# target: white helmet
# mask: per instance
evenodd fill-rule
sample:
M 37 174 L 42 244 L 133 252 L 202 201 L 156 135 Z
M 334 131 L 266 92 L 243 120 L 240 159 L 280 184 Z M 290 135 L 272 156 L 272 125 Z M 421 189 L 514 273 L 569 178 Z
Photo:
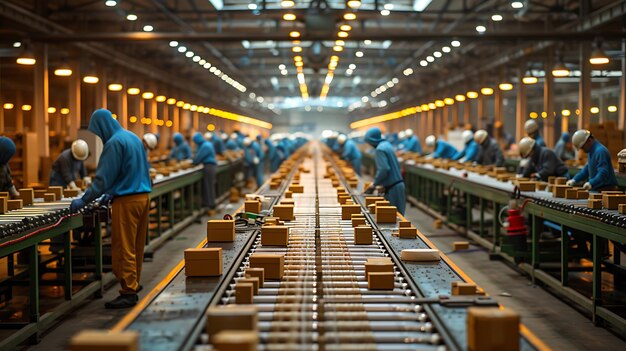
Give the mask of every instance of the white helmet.
M 211 141 L 213 137 L 213 133 L 211 132 L 206 132 L 204 135 L 205 140 L 210 141 Z
M 581 130 L 576 131 L 572 137 L 572 142 L 573 144 L 576 149 L 581 149 L 582 147 L 587 141 L 591 136 L 591 132 L 590 131 L 585 129 L 581 129 Z
M 152 133 L 145 133 L 142 138 L 149 150 L 153 150 L 157 147 L 157 143 L 158 141 L 156 135 Z
M 236 141 L 238 137 L 237 133 L 231 133 L 230 138 L 231 139 Z
M 247 147 L 251 145 L 252 141 L 252 139 L 248 137 L 245 137 L 243 141 L 243 145 Z
M 228 135 L 227 133 L 223 133 L 222 132 L 221 137 L 223 141 L 227 141 L 229 136 Z
M 525 122 L 524 128 L 526 132 L 526 133 L 530 135 L 535 133 L 539 130 L 539 126 L 536 121 L 531 119 Z
M 339 137 L 339 133 L 337 131 L 333 131 L 329 137 L 331 139 L 335 139 Z
M 76 139 L 71 145 L 71 152 L 74 158 L 78 160 L 83 161 L 87 159 L 89 155 L 89 148 L 88 143 L 81 139 Z
M 435 146 L 437 138 L 433 135 L 429 135 L 425 140 L 425 142 L 426 146 L 431 148 Z
M 462 133 L 462 138 L 465 144 L 466 144 L 471 141 L 474 137 L 474 133 L 470 130 L 464 130 Z
M 479 144 L 481 144 L 487 139 L 488 135 L 487 131 L 482 129 L 477 131 L 474 134 L 474 140 Z
M 405 131 L 400 131 L 398 134 L 399 141 L 400 140 L 404 140 L 406 138 L 406 134 Z
M 536 143 L 536 142 L 533 138 L 527 137 L 525 137 L 520 140 L 518 146 L 521 158 L 526 158 L 530 156 L 533 149 Z
M 413 136 L 414 133 L 412 129 L 409 128 L 404 131 L 405 132 L 405 136 L 408 138 L 412 136 Z
M 340 134 L 338 137 L 338 141 L 340 145 L 343 145 L 347 140 L 347 136 L 344 134 Z

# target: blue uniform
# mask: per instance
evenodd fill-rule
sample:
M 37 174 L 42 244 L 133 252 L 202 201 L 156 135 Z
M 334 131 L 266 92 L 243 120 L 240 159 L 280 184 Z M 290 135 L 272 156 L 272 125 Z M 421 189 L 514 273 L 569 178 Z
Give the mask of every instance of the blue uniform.
M 261 148 L 258 142 L 252 141 L 249 147 L 245 149 L 244 159 L 252 174 L 255 178 L 258 186 L 262 185 L 264 181 L 264 171 L 263 167 L 264 163 L 264 153 Z M 254 164 L 254 159 L 256 156 L 259 160 L 258 164 Z
M 600 190 L 609 187 L 617 186 L 617 181 L 615 176 L 610 154 L 607 148 L 595 139 L 588 153 L 588 159 L 587 163 L 584 167 L 573 179 L 577 182 L 582 182 L 586 180 L 592 185 L 592 190 Z
M 421 154 L 422 152 L 422 148 L 419 139 L 414 135 L 412 135 L 404 141 L 404 147 L 405 151 L 410 152 L 418 153 Z
M 175 160 L 179 161 L 191 158 L 192 156 L 191 148 L 180 133 L 176 133 L 173 138 L 175 145 L 172 149 L 170 154 L 170 158 L 177 159 Z
M 265 144 L 267 147 L 267 153 L 270 163 L 270 170 L 273 174 L 280 167 L 281 161 L 280 156 L 277 149 L 272 140 L 268 139 L 265 139 Z
M 202 134 L 198 132 L 194 134 L 193 139 L 197 146 L 197 150 L 196 154 L 193 159 L 193 165 L 204 164 L 211 164 L 216 165 L 217 163 L 215 155 L 215 151 L 213 147 L 212 143 L 206 142 Z
M 467 143 L 465 144 L 465 148 L 461 151 L 456 153 L 451 159 L 455 161 L 465 157 L 465 161 L 475 161 L 479 151 L 479 147 L 477 143 L 472 139 Z
M 221 138 L 215 135 L 214 135 L 211 141 L 212 144 L 217 155 L 223 155 L 225 148 L 225 147 L 224 143 Z
M 229 138 L 227 142 L 225 144 L 226 150 L 229 150 L 234 151 L 239 149 L 239 148 L 236 141 L 232 139 Z
M 435 150 L 433 154 L 433 158 L 451 159 L 451 158 L 455 156 L 458 151 L 452 145 L 445 141 L 441 140 L 437 140 Z
M 382 139 L 380 129 L 376 128 L 371 128 L 366 134 L 365 139 L 367 143 L 376 148 L 375 154 L 376 172 L 374 180 L 374 186 L 382 185 L 385 189 L 385 199 L 395 206 L 402 215 L 405 211 L 406 201 L 405 185 L 402 178 L 399 165 L 392 144 Z
M 536 145 L 543 146 L 541 147 L 546 147 L 546 144 L 543 138 L 540 134 L 538 131 L 537 134 L 532 138 L 535 139 Z
M 354 170 L 356 174 L 361 175 L 361 161 L 362 157 L 361 153 L 356 144 L 353 140 L 346 140 L 343 146 L 343 150 L 341 158 L 351 163 Z
M 50 186 L 61 186 L 66 187 L 75 180 L 84 178 L 87 174 L 83 161 L 75 159 L 72 154 L 71 149 L 66 149 L 57 157 L 52 166 L 49 183 Z
M 14 142 L 10 139 L 6 137 L 0 137 L 0 191 L 8 191 L 14 187 L 12 180 L 8 163 L 11 158 L 13 157 L 16 152 L 16 146 Z
M 569 133 L 565 132 L 556 144 L 554 150 L 555 153 L 562 161 L 575 159 L 576 155 L 574 149 L 568 150 L 565 147 L 567 143 L 571 142 L 571 138 Z
M 104 109 L 94 111 L 87 129 L 101 138 L 104 146 L 96 171 L 96 175 L 92 185 L 85 193 L 81 199 L 87 204 L 105 193 L 116 197 L 128 195 L 147 193 L 152 192 L 152 187 L 146 153 L 141 140 L 133 133 L 122 128 L 117 120 L 113 119 L 111 112 Z

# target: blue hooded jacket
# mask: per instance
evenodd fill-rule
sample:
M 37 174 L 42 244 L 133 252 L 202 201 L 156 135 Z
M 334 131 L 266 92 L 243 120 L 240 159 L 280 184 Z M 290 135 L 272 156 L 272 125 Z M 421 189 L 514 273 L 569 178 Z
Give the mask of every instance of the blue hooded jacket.
M 587 180 L 592 186 L 592 190 L 598 190 L 606 187 L 617 186 L 617 180 L 615 176 L 610 154 L 607 148 L 595 139 L 588 153 L 588 159 L 587 163 L 581 171 L 573 177 L 574 181 L 579 182 Z
M 561 137 L 556 144 L 554 150 L 555 154 L 562 160 L 568 160 L 575 159 L 576 155 L 574 150 L 567 150 L 565 147 L 567 143 L 571 141 L 571 137 L 569 133 L 566 132 L 561 135 Z
M 170 158 L 173 158 L 179 161 L 191 158 L 192 156 L 191 148 L 180 133 L 175 133 L 173 138 L 175 145 L 172 149 L 170 154 Z
M 216 154 L 219 155 L 223 155 L 225 149 L 225 145 L 223 141 L 218 135 L 214 135 L 211 141 L 211 144 L 212 142 Z
M 193 160 L 193 165 L 204 164 L 211 164 L 216 165 L 217 163 L 215 155 L 215 151 L 211 142 L 206 142 L 202 134 L 198 132 L 196 132 L 193 137 L 193 140 L 196 144 L 198 146 L 196 154 Z
M 452 145 L 445 141 L 441 140 L 437 140 L 436 145 L 435 151 L 433 154 L 433 158 L 451 159 L 452 158 L 457 154 L 458 150 L 452 146 Z
M 238 150 L 239 148 L 236 141 L 230 138 L 226 141 L 225 145 L 226 149 L 231 151 Z
M 344 144 L 342 153 L 341 158 L 350 162 L 353 168 L 358 175 L 362 174 L 361 173 L 361 163 L 362 155 L 356 144 L 353 140 L 348 139 Z
M 16 151 L 16 147 L 13 141 L 6 137 L 0 137 L 0 191 L 7 191 L 14 186 L 13 185 L 9 167 L 8 163 L 11 158 L 15 155 Z
M 472 139 L 467 143 L 466 142 L 464 149 L 461 151 L 456 153 L 451 159 L 455 161 L 465 157 L 465 161 L 475 161 L 477 157 L 479 151 L 479 147 L 477 143 Z
M 96 171 L 96 175 L 92 185 L 83 196 L 82 200 L 87 204 L 105 193 L 115 197 L 129 195 L 147 193 L 152 192 L 152 187 L 146 153 L 141 139 L 133 133 L 122 128 L 117 120 L 113 119 L 111 112 L 105 109 L 98 109 L 92 115 L 87 129 L 102 139 L 104 146 Z
M 410 152 L 412 152 L 421 154 L 422 150 L 421 145 L 419 139 L 414 135 L 412 135 L 404 141 L 404 147 L 405 151 Z

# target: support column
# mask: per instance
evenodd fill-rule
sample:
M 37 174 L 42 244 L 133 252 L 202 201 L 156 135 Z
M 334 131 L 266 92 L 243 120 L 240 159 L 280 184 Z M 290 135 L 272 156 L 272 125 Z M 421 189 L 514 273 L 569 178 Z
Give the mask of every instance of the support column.
M 498 87 L 494 87 L 494 123 L 493 128 L 494 138 L 499 141 L 501 140 L 500 129 L 502 128 L 496 128 L 496 124 L 497 125 L 502 123 L 503 105 L 503 93 Z
M 477 100 L 478 105 L 477 112 L 477 118 L 476 129 L 483 129 L 483 120 L 486 110 L 486 100 L 484 95 L 480 94 Z
M 460 102 L 455 102 L 455 103 L 452 107 L 452 122 L 455 129 L 459 127 L 460 122 L 459 118 L 460 118 L 459 108 L 460 110 Z
M 421 141 L 424 142 L 425 139 L 427 135 L 427 127 L 428 111 L 426 112 L 422 112 L 419 114 L 420 124 L 419 133 Z
M 471 103 L 472 99 L 466 98 L 464 106 L 463 117 L 463 122 L 464 124 L 463 129 L 464 129 L 469 125 L 471 124 Z
M 166 150 L 167 141 L 171 139 L 171 129 L 165 125 L 161 128 L 162 132 L 161 135 L 161 139 L 159 143 L 159 150 L 162 152 Z M 160 103 L 161 119 L 165 121 L 165 123 L 170 120 L 169 116 L 170 106 L 165 102 Z
M 15 126 L 15 132 L 18 133 L 23 133 L 24 131 L 24 120 L 23 118 L 24 114 L 22 109 L 23 101 L 22 93 L 21 91 L 17 91 L 16 96 L 16 100 L 14 108 L 15 110 L 15 115 L 16 119 Z
M 124 82 L 124 88 L 118 93 L 119 105 L 118 109 L 119 113 L 118 121 L 119 121 L 123 128 L 128 129 L 129 110 L 128 107 L 128 95 L 126 89 L 126 82 Z
M 427 114 L 427 126 L 426 130 L 427 136 L 431 134 L 436 134 L 434 128 L 434 110 L 430 109 Z
M 76 61 L 71 62 L 72 75 L 68 79 L 68 100 L 70 113 L 67 117 L 70 122 L 69 135 L 71 140 L 76 140 L 78 131 L 81 126 L 81 79 L 80 62 Z
M 145 104 L 145 100 L 141 97 L 141 93 L 135 97 L 138 101 L 139 106 L 139 110 L 137 118 L 138 119 L 137 123 L 138 127 L 134 131 L 137 135 L 142 136 L 145 131 L 145 124 L 141 123 L 142 119 L 147 117 L 146 114 Z
M 175 133 L 179 133 L 180 131 L 180 112 L 181 108 L 176 106 L 177 105 L 173 105 L 173 132 Z
M 159 116 L 158 117 L 158 112 L 157 103 L 154 97 L 152 99 L 148 100 L 148 105 L 150 109 L 150 116 L 152 120 L 152 122 L 150 125 L 150 132 L 154 134 L 158 132 L 157 120 Z
M 45 157 L 49 157 L 50 153 L 49 148 L 49 119 L 47 110 L 49 105 L 48 57 L 48 48 L 47 44 L 39 44 L 35 46 L 36 50 L 36 63 L 34 69 L 34 94 L 32 114 L 34 131 L 37 133 L 38 143 L 38 154 L 39 158 Z
M 588 128 L 590 120 L 591 94 L 591 68 L 588 59 L 590 55 L 590 44 L 586 42 L 580 43 L 580 57 L 581 75 L 579 85 L 579 102 L 578 107 L 580 111 L 578 118 L 577 128 L 579 129 Z
M 549 49 L 545 67 L 544 88 L 544 110 L 547 114 L 547 116 L 544 120 L 543 136 L 547 147 L 553 147 L 554 143 L 554 136 L 555 132 L 554 127 L 555 122 L 554 95 L 554 78 L 551 73 L 554 62 L 554 54 L 551 48 Z
M 108 108 L 107 93 L 106 77 L 106 73 L 102 70 L 98 71 L 99 82 L 95 84 L 96 98 L 96 108 Z
M 518 83 L 516 101 L 516 108 L 515 131 L 515 137 L 516 143 L 523 138 L 525 134 L 524 128 L 524 124 L 527 117 L 527 89 L 526 85 L 522 83 L 522 79 L 525 74 L 525 68 L 520 68 L 518 72 Z
M 198 113 L 197 111 L 193 111 L 192 114 L 192 127 L 194 132 L 198 131 L 199 129 L 199 118 Z
M 621 59 L 621 65 L 622 75 L 620 79 L 620 96 L 618 114 L 618 129 L 623 131 L 626 124 L 626 57 L 623 56 Z M 621 45 L 622 52 L 626 52 L 626 40 L 623 39 Z

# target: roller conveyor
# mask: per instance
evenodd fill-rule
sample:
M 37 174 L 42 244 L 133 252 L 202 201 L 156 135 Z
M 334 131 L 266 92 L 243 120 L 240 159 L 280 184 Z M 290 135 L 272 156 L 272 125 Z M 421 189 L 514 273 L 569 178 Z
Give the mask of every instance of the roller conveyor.
M 284 277 L 279 281 L 267 281 L 253 300 L 259 311 L 260 350 L 454 350 L 466 348 L 466 307 L 477 302 L 465 299 L 460 306 L 449 306 L 439 295 L 450 295 L 451 281 L 471 281 L 446 258 L 437 263 L 407 263 L 399 260 L 400 249 L 433 246 L 422 238 L 407 241 L 391 236 L 397 224 L 377 225 L 367 213 L 367 220 L 375 230 L 375 239 L 371 245 L 355 245 L 351 221 L 342 219 L 336 192 L 329 179 L 321 179 L 327 162 L 322 160 L 319 149 L 313 146 L 314 156 L 301 162 L 312 172 L 301 174 L 300 182 L 304 187 L 304 194 L 293 194 L 296 219 L 285 224 L 292 228 L 287 247 L 263 247 L 258 228 L 238 229 L 235 242 L 224 244 L 202 242 L 204 247 L 222 247 L 224 275 L 213 278 L 185 278 L 183 262 L 123 320 L 113 330 L 139 330 L 142 350 L 212 350 L 204 330 L 204 312 L 209 305 L 235 304 L 234 286 L 249 265 L 249 258 L 252 253 L 284 253 Z M 394 263 L 394 290 L 368 290 L 364 269 L 365 259 L 389 257 Z M 264 186 L 258 192 L 262 195 L 271 195 L 273 205 L 281 198 L 290 179 L 279 189 L 270 190 Z M 526 334 L 522 334 L 520 345 L 522 350 L 533 350 L 539 347 L 530 342 Z M 492 299 L 485 297 L 483 304 L 496 304 Z M 361 204 L 363 199 L 353 193 L 354 200 Z

